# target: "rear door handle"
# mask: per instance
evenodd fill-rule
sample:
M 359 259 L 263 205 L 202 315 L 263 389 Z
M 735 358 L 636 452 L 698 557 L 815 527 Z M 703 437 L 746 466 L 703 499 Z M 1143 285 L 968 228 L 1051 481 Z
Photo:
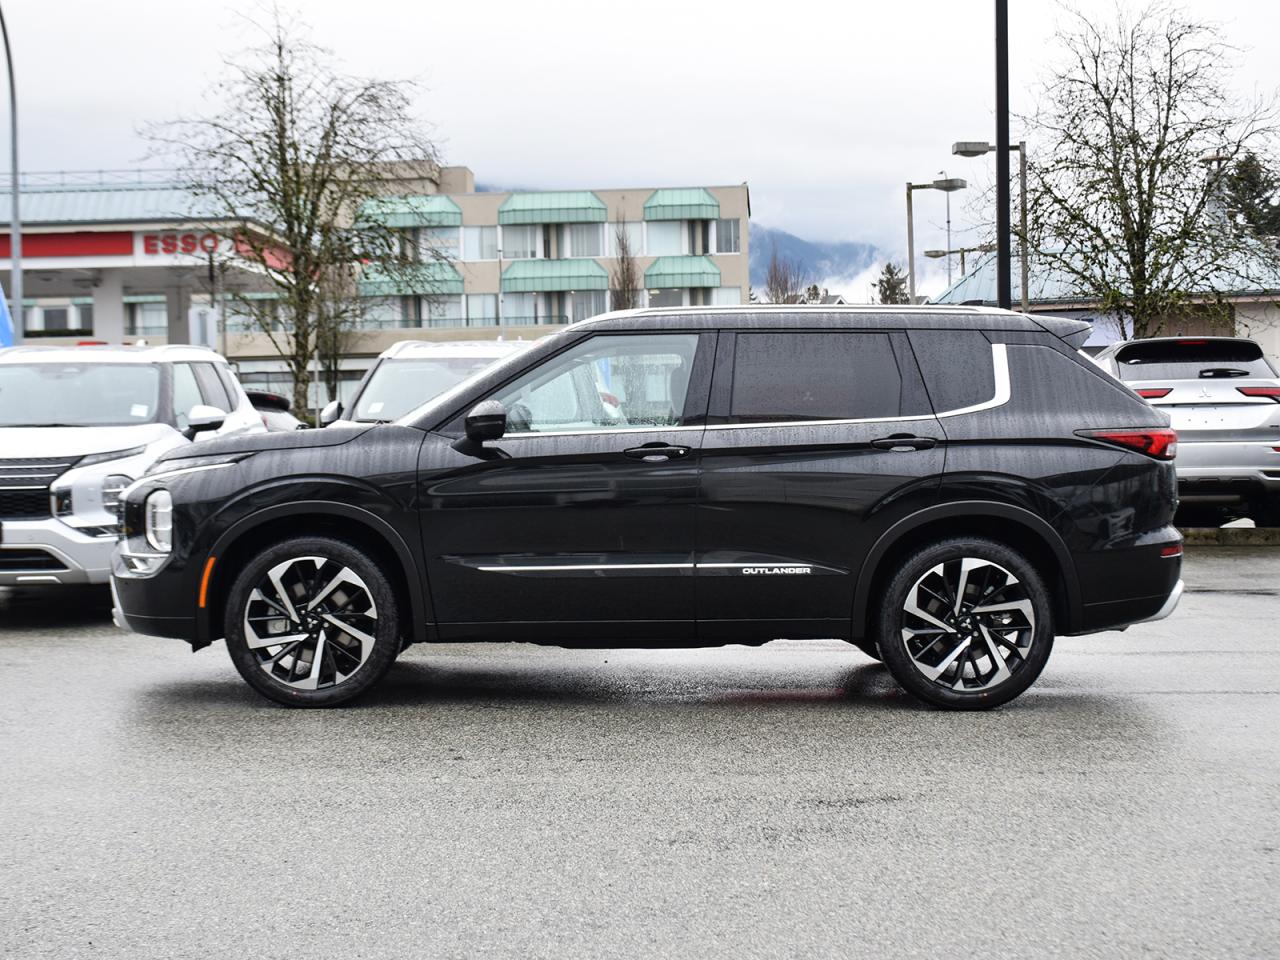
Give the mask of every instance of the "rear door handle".
M 936 446 L 937 440 L 933 438 L 904 435 L 895 435 L 890 437 L 871 440 L 871 446 L 875 448 L 901 452 L 930 449 Z
M 690 452 L 690 447 L 668 445 L 659 443 L 627 449 L 623 454 L 629 458 L 651 463 L 663 462 L 668 460 L 685 458 Z

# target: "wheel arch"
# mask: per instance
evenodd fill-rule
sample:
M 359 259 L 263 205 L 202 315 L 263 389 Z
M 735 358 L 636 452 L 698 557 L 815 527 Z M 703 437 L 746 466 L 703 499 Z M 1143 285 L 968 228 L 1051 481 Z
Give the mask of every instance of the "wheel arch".
M 192 647 L 199 649 L 224 635 L 222 619 L 227 596 L 240 560 L 269 544 L 302 533 L 334 537 L 369 551 L 382 565 L 402 606 L 411 619 L 406 634 L 406 643 L 426 641 L 432 621 L 418 562 L 411 549 L 396 529 L 373 513 L 357 506 L 329 501 L 298 501 L 265 508 L 239 520 L 218 537 L 208 554 L 214 561 L 203 604 L 197 608 L 197 639 Z
M 1037 515 L 1023 508 L 994 501 L 971 501 L 939 505 L 921 510 L 898 521 L 880 536 L 869 551 L 859 572 L 855 588 L 852 624 L 854 636 L 874 636 L 871 620 L 876 611 L 875 600 L 901 559 L 924 544 L 949 537 L 969 535 L 995 540 L 1021 552 L 1036 566 L 1052 593 L 1056 632 L 1069 634 L 1080 617 L 1080 588 L 1071 553 L 1056 530 Z

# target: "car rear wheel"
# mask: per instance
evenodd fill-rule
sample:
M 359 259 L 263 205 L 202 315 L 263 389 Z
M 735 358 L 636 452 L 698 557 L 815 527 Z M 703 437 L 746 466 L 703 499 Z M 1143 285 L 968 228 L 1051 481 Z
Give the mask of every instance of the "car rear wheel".
M 262 552 L 237 575 L 228 596 L 225 617 L 228 650 L 239 673 L 255 690 L 276 702 L 292 706 L 315 707 L 334 706 L 351 701 L 374 685 L 389 669 L 401 647 L 397 603 L 391 585 L 374 560 L 355 546 L 335 539 L 306 537 L 283 541 Z
M 885 594 L 879 620 L 879 649 L 890 672 L 907 691 L 932 704 L 953 709 L 986 709 L 1009 702 L 1027 689 L 1042 672 L 1054 644 L 1050 596 L 1034 566 L 1019 553 L 995 541 L 968 537 L 945 540 L 916 551 L 899 566 Z

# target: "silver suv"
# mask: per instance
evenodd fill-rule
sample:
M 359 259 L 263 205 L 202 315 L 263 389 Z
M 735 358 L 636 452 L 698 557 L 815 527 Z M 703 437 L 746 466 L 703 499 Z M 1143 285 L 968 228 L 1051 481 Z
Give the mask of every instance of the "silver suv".
M 1280 378 L 1256 341 L 1244 338 L 1210 337 L 1178 337 L 1129 341 L 1109 346 L 1094 359 L 1153 405 L 1170 414 L 1179 445 L 1175 463 L 1181 503 L 1178 519 L 1182 525 L 1214 524 L 1248 515 L 1260 526 L 1280 526 Z
M 116 512 L 120 494 L 164 452 L 210 437 L 265 432 L 265 427 L 224 358 L 204 348 L 185 346 L 144 348 L 83 346 L 0 348 L 0 586 L 108 582 L 118 523 Z

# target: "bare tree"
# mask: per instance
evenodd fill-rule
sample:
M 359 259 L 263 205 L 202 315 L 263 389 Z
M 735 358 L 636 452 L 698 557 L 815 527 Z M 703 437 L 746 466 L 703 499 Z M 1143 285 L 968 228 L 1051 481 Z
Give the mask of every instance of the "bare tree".
M 1112 19 L 1095 22 L 1078 13 L 1058 38 L 1067 60 L 1048 75 L 1033 124 L 1036 146 L 1032 167 L 1031 232 L 1043 264 L 1066 275 L 1081 295 L 1100 299 L 1126 337 L 1156 336 L 1168 322 L 1193 311 L 1229 312 L 1222 295 L 1245 287 L 1266 268 L 1265 246 L 1232 224 L 1223 199 L 1222 172 L 1249 150 L 1263 156 L 1275 133 L 1274 99 L 1239 103 L 1230 91 L 1231 50 L 1212 26 L 1189 20 L 1174 8 L 1158 2 L 1130 14 L 1119 8 Z
M 258 273 L 275 296 L 271 299 L 232 296 L 235 308 L 286 362 L 294 382 L 294 406 L 305 410 L 316 354 L 329 353 L 327 363 L 336 371 L 337 355 L 361 315 L 356 264 L 389 282 L 409 280 L 422 252 L 404 243 L 401 231 L 360 213 L 367 203 L 384 194 L 387 177 L 414 173 L 434 164 L 435 150 L 418 132 L 418 124 L 410 114 L 409 84 L 340 75 L 329 52 L 311 43 L 297 25 L 274 10 L 270 23 L 255 25 L 266 41 L 226 62 L 226 75 L 211 88 L 216 110 L 207 116 L 152 125 L 144 132 L 184 173 L 188 187 L 206 210 L 209 231 L 224 238 L 228 256 Z
M 775 244 L 772 248 L 766 276 L 765 293 L 769 302 L 777 304 L 792 304 L 801 302 L 803 298 L 804 274 L 800 265 L 790 258 L 780 257 Z
M 612 271 L 611 281 L 613 308 L 620 310 L 631 309 L 640 306 L 641 277 L 624 219 L 616 224 L 615 241 L 615 265 Z

